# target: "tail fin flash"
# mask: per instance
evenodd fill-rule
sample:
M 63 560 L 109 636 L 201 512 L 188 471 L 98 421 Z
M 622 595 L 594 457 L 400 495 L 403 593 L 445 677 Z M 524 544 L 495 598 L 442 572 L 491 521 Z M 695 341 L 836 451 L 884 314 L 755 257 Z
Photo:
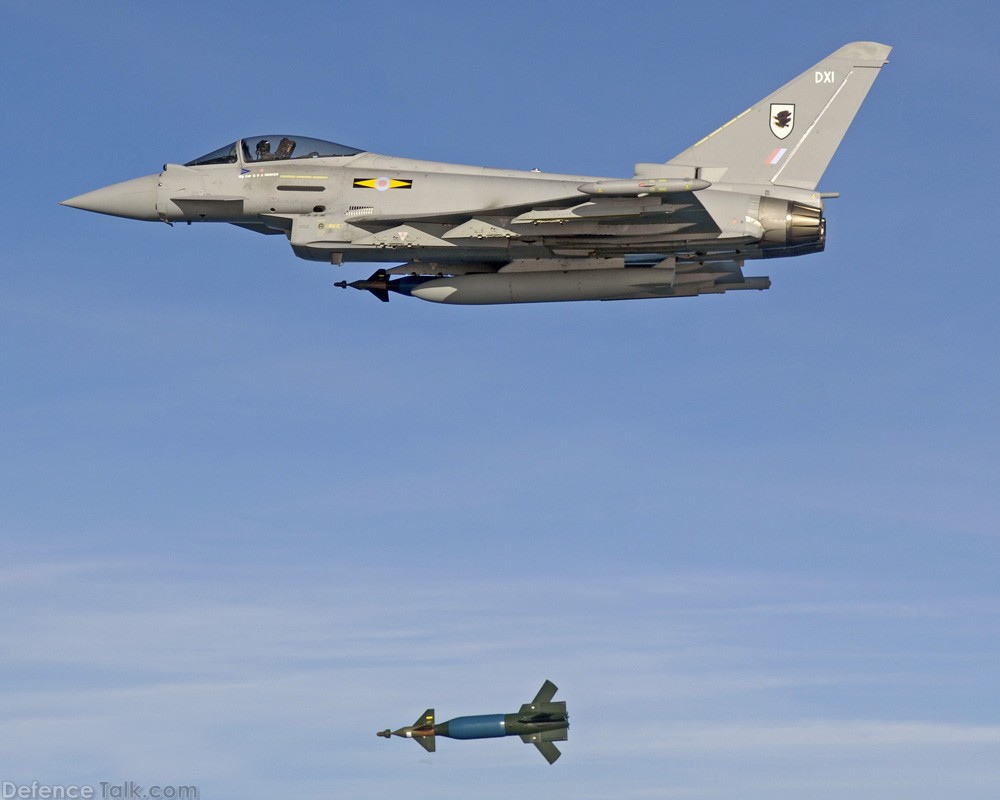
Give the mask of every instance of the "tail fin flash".
M 854 42 L 844 46 L 668 162 L 668 166 L 686 174 L 714 182 L 781 185 L 811 190 L 815 188 L 891 51 L 891 47 L 873 42 Z

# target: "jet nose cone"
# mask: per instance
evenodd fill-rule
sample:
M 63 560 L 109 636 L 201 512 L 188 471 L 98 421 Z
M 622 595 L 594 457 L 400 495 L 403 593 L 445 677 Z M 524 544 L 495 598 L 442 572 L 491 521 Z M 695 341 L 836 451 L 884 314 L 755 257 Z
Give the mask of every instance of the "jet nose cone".
M 157 220 L 156 205 L 159 175 L 154 174 L 118 183 L 62 201 L 61 205 L 109 215 L 142 220 Z

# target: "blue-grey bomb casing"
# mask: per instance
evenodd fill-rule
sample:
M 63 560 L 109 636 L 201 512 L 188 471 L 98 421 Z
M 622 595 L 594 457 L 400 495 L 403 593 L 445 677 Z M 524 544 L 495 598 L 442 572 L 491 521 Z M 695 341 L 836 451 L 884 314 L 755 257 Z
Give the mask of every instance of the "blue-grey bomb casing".
M 532 701 L 523 705 L 517 713 L 480 715 L 457 717 L 442 723 L 436 723 L 434 709 L 427 709 L 413 724 L 394 731 L 387 729 L 376 734 L 389 739 L 392 735 L 413 739 L 430 753 L 436 751 L 436 737 L 441 736 L 454 739 L 479 739 L 518 735 L 526 743 L 533 743 L 551 765 L 561 754 L 553 742 L 567 740 L 569 724 L 565 701 L 552 701 L 558 688 L 550 681 L 546 680 Z

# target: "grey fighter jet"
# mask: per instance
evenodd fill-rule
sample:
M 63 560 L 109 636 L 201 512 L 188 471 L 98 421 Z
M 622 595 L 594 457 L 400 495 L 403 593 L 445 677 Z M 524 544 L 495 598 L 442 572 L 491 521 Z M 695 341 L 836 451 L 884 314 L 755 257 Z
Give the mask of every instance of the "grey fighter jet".
M 365 279 L 336 285 L 367 290 L 385 302 L 391 293 L 447 304 L 485 304 L 671 297 L 770 287 L 768 277 L 743 275 L 745 261 L 822 252 L 827 234 L 823 200 L 837 195 L 816 190 L 821 177 L 892 48 L 873 42 L 854 42 L 838 50 L 666 163 L 637 163 L 630 178 L 554 174 L 465 166 L 382 155 L 322 140 L 283 134 L 244 138 L 187 163 L 165 165 L 162 172 L 108 186 L 64 201 L 64 205 L 121 217 L 162 222 L 226 222 L 259 233 L 285 235 L 298 257 L 330 263 L 393 263 Z

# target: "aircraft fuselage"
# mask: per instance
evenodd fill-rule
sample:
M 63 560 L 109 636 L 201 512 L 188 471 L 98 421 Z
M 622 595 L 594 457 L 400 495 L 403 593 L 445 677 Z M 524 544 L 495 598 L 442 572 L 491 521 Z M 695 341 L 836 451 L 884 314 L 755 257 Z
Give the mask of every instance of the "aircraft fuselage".
M 769 278 L 742 274 L 748 260 L 816 253 L 825 247 L 824 195 L 816 189 L 820 179 L 891 50 L 875 42 L 849 43 L 666 163 L 636 163 L 632 177 L 613 178 L 487 168 L 382 155 L 308 137 L 280 135 L 245 137 L 184 165 L 167 163 L 161 172 L 110 186 L 64 201 L 66 205 L 117 216 L 171 223 L 225 222 L 260 233 L 284 235 L 298 257 L 340 265 L 352 262 L 396 263 L 367 279 L 337 284 L 370 291 L 384 301 L 390 292 L 443 303 L 480 304 L 687 296 L 741 289 L 767 289 Z

